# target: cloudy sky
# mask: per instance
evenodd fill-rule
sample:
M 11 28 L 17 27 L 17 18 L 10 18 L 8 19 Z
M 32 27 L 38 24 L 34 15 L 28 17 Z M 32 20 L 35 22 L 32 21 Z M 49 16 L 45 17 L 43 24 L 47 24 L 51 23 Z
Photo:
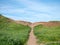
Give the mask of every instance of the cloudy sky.
M 11 18 L 15 20 L 22 20 L 32 22 L 46 21 L 55 20 L 60 20 L 60 0 L 0 0 L 0 14 L 2 14 L 7 17 Z

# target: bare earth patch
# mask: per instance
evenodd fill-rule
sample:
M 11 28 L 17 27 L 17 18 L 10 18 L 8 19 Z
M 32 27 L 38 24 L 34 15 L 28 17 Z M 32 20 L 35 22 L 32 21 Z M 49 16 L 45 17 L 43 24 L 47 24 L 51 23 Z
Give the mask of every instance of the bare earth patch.
M 30 33 L 29 39 L 27 43 L 27 45 L 37 45 L 37 41 L 35 36 L 33 32 L 33 27 Z

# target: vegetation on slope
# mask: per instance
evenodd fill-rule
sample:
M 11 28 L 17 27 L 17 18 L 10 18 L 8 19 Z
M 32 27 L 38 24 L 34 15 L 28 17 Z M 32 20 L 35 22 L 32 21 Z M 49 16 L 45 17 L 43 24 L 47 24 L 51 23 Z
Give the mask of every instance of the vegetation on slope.
M 15 23 L 14 21 L 10 19 L 5 17 L 0 14 L 0 45 L 24 45 L 28 39 L 29 33 L 31 28 L 29 26 L 25 26 L 20 24 Z
M 57 42 L 59 42 L 60 40 L 60 26 L 54 26 L 50 27 L 46 26 L 48 27 L 42 25 L 38 25 L 34 27 L 34 34 L 37 36 L 39 43 L 50 43 L 53 42 L 51 43 Z M 57 45 L 59 43 L 56 43 L 56 44 Z M 46 44 L 48 45 L 50 44 Z M 51 45 L 53 45 L 52 43 Z M 55 45 L 55 44 L 54 44 L 54 45 Z
M 50 44 L 45 44 L 48 45 L 60 45 L 60 43 L 48 43 Z

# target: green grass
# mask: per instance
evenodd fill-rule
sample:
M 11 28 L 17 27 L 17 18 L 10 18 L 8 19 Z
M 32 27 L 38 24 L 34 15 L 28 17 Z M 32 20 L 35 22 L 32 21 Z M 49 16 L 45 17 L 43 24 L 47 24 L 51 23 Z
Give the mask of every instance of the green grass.
M 30 29 L 32 29 L 28 26 L 26 26 L 19 24 L 15 23 L 15 22 L 10 20 L 10 19 L 0 15 L 0 45 L 23 45 L 27 42 L 29 35 Z
M 50 44 L 45 44 L 48 45 L 60 45 L 60 43 L 48 43 Z
M 51 42 L 60 41 L 60 26 L 48 27 L 46 27 L 42 25 L 37 25 L 39 26 L 35 26 L 34 29 L 34 33 L 37 37 L 38 38 L 38 42 L 41 43 Z

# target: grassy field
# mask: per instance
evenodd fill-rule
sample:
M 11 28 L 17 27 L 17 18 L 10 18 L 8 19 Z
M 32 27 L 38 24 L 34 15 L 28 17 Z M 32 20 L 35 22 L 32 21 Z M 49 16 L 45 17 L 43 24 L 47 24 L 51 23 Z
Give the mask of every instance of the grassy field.
M 34 33 L 38 39 L 38 42 L 41 43 L 48 43 L 53 42 L 50 44 L 45 44 L 48 45 L 60 45 L 60 43 L 58 43 L 60 41 L 60 26 L 54 26 L 50 27 L 41 25 L 38 25 L 34 27 Z M 57 43 L 53 43 L 56 42 L 57 42 Z
M 9 19 L 10 18 L 3 17 L 5 16 L 0 15 L 0 45 L 23 45 L 27 42 L 29 34 L 31 28 L 29 26 L 25 26 L 20 24 L 15 23 L 14 21 Z
M 60 45 L 60 43 L 48 43 L 50 44 L 45 44 L 48 45 Z

